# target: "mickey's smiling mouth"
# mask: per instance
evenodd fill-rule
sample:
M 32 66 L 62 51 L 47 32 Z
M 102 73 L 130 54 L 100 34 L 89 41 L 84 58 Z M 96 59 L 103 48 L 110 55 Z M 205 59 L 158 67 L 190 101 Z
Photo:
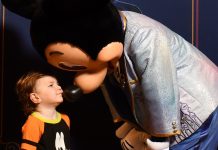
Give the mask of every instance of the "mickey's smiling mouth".
M 82 65 L 74 65 L 70 66 L 66 65 L 62 62 L 58 64 L 59 67 L 65 70 L 74 71 L 79 71 L 87 69 L 87 67 Z

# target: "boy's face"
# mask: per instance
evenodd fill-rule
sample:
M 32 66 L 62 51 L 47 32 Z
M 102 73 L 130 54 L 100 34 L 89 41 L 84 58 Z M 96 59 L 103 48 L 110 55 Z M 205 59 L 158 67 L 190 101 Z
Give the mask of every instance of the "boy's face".
M 61 87 L 59 85 L 56 79 L 50 76 L 46 76 L 37 80 L 36 84 L 35 85 L 34 91 L 35 95 L 38 99 L 37 104 L 50 107 L 50 106 L 54 107 L 53 106 L 57 107 L 56 106 L 63 102 L 63 98 L 62 95 L 63 91 Z
M 109 69 L 114 70 L 122 54 L 123 50 L 123 44 L 119 42 L 112 42 L 100 50 L 96 59 L 97 60 L 94 60 L 87 54 L 84 51 L 77 47 L 75 47 L 67 43 L 59 43 L 51 44 L 46 48 L 45 53 L 48 63 L 60 69 L 67 71 L 73 71 L 77 72 L 75 76 L 74 83 L 75 84 L 82 89 L 83 93 L 89 93 L 93 91 L 99 87 L 102 83 Z

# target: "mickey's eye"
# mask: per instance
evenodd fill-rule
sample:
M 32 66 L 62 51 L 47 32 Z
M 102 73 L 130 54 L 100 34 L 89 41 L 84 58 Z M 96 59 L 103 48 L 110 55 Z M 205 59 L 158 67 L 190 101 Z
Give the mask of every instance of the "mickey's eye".
M 87 67 L 82 65 L 76 65 L 68 66 L 63 63 L 59 63 L 58 66 L 63 69 L 66 70 L 75 71 L 79 71 L 87 69 Z
M 59 51 L 51 51 L 49 54 L 49 56 L 56 55 L 63 55 L 65 54 Z

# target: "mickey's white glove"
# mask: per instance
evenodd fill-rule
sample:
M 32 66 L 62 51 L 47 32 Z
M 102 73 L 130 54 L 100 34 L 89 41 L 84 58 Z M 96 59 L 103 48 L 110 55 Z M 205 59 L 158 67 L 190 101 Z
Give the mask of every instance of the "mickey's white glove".
M 149 135 L 144 132 L 137 131 L 134 127 L 134 126 L 126 122 L 121 126 L 121 127 L 116 130 L 116 136 L 121 139 L 121 145 L 123 149 L 124 150 L 147 150 L 145 142 L 147 141 L 145 140 L 149 138 Z
M 116 136 L 121 139 L 121 145 L 123 149 L 124 150 L 169 150 L 169 143 L 168 141 L 164 142 L 154 142 L 149 139 L 150 135 L 149 135 L 144 132 L 139 131 L 135 129 L 132 125 L 128 123 L 124 123 L 120 128 L 118 128 L 116 132 Z
M 148 150 L 169 150 L 169 145 L 170 147 L 169 143 L 169 140 L 162 142 L 154 142 L 149 139 L 146 139 L 147 147 Z

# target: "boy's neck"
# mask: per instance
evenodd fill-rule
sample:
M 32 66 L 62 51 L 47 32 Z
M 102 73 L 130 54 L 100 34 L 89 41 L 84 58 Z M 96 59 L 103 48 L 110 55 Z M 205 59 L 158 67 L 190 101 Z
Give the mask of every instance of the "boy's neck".
M 44 118 L 49 119 L 57 119 L 57 113 L 56 109 L 44 109 L 42 110 L 37 110 L 36 113 L 37 113 Z

